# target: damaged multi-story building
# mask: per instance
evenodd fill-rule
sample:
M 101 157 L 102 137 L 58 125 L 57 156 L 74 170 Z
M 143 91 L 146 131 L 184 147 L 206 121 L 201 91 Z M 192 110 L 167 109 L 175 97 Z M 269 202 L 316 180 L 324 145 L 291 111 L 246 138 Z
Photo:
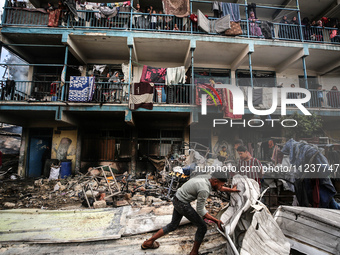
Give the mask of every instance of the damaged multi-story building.
M 154 169 L 148 158 L 159 159 L 179 150 L 183 144 L 190 141 L 190 128 L 203 121 L 210 121 L 221 114 L 221 107 L 208 106 L 209 117 L 202 116 L 200 110 L 201 91 L 199 84 L 234 84 L 240 87 L 250 86 L 260 90 L 262 104 L 272 87 L 291 87 L 291 84 L 311 91 L 312 99 L 305 106 L 309 111 L 322 117 L 324 131 L 334 139 L 340 139 L 339 127 L 340 105 L 338 93 L 333 91 L 335 96 L 328 96 L 334 86 L 339 87 L 340 45 L 337 25 L 340 14 L 339 2 L 331 0 L 318 1 L 296 0 L 252 1 L 242 0 L 215 3 L 211 1 L 188 0 L 175 7 L 170 0 L 127 1 L 116 4 L 66 1 L 62 4 L 55 0 L 49 2 L 54 6 L 48 6 L 47 0 L 32 0 L 29 5 L 23 2 L 6 0 L 2 18 L 1 45 L 24 60 L 24 64 L 3 63 L 8 69 L 20 65 L 28 66 L 28 80 L 3 81 L 0 108 L 0 122 L 23 126 L 18 175 L 35 177 L 43 174 L 42 158 L 47 146 L 51 151 L 51 158 L 72 160 L 72 171 L 100 164 L 110 164 L 121 173 L 127 171 L 133 174 Z M 267 141 L 273 137 L 281 137 L 282 127 L 266 125 L 259 129 L 239 126 L 231 128 L 222 125 L 216 131 L 201 130 L 198 142 L 208 147 L 214 153 L 220 140 L 232 145 L 234 139 L 241 138 L 246 144 Z M 185 67 L 179 83 L 153 82 L 151 109 L 131 107 L 133 85 L 148 77 L 145 72 L 156 72 L 175 67 Z M 245 114 L 242 118 L 248 120 L 257 118 L 245 105 Z M 78 98 L 77 85 L 86 89 L 86 96 Z M 317 88 L 321 84 L 323 102 L 319 103 Z M 280 118 L 280 105 L 270 118 Z M 287 115 L 297 111 L 296 107 L 287 107 Z M 313 24 L 320 19 L 323 24 Z M 214 104 L 211 97 L 208 103 Z

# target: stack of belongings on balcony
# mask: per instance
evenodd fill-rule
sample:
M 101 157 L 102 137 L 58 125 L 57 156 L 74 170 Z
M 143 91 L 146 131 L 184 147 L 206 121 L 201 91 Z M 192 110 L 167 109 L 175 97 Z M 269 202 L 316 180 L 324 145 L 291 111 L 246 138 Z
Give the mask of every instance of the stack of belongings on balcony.
M 197 13 L 198 25 L 202 30 L 208 33 L 222 33 L 231 28 L 230 25 L 230 15 L 226 15 L 223 17 L 216 20 L 208 20 L 208 18 L 198 9 Z
M 68 101 L 79 102 L 86 102 L 91 101 L 94 93 L 95 83 L 95 78 L 93 77 L 77 76 L 71 76 L 70 79 L 70 83 Z
M 332 174 L 334 170 L 329 164 L 327 159 L 321 152 L 317 146 L 306 143 L 308 142 L 302 141 L 298 142 L 291 138 L 284 146 L 281 152 L 284 154 L 289 155 L 289 163 L 298 169 L 292 169 L 290 173 L 295 177 L 294 185 L 297 199 L 300 206 L 309 207 L 340 209 L 340 205 L 335 201 L 334 196 L 336 194 L 336 190 L 328 175 Z
M 141 107 L 148 109 L 153 109 L 153 102 L 160 102 L 175 103 L 176 99 L 176 92 L 177 90 L 175 85 L 185 84 L 185 67 L 183 66 L 171 68 L 161 68 L 144 65 L 142 70 L 135 69 L 135 75 L 134 79 L 135 83 L 131 86 L 129 103 L 129 107 L 131 110 L 135 110 Z M 140 79 L 138 76 L 138 70 L 140 74 Z

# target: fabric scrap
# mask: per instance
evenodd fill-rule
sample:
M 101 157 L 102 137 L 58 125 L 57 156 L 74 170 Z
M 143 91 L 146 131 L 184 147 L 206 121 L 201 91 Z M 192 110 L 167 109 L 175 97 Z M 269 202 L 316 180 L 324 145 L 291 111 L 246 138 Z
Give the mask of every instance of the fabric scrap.
M 164 14 L 170 15 L 174 15 L 177 17 L 185 17 L 189 15 L 190 15 L 190 0 L 162 0 Z

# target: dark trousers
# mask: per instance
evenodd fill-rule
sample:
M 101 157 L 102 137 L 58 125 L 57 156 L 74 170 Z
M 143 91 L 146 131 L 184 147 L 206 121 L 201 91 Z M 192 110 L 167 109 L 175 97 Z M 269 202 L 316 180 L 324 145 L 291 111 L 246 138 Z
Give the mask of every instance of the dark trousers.
M 192 207 L 189 203 L 184 203 L 178 200 L 178 199 L 175 195 L 173 201 L 174 208 L 172 217 L 172 221 L 166 226 L 163 229 L 164 234 L 167 234 L 177 229 L 183 216 L 184 216 L 192 223 L 198 227 L 195 236 L 195 241 L 201 243 L 207 231 L 207 227 L 205 222 Z

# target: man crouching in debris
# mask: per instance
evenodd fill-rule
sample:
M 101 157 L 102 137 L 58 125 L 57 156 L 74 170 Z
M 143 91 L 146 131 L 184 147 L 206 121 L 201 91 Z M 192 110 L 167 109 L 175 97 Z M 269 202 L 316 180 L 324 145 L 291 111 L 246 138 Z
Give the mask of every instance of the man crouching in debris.
M 223 192 L 240 192 L 235 185 L 232 189 L 222 186 L 228 181 L 224 173 L 219 172 L 215 172 L 211 175 L 200 175 L 187 181 L 182 187 L 178 189 L 173 199 L 174 211 L 173 209 L 172 221 L 166 226 L 161 229 L 149 239 L 144 242 L 141 246 L 142 250 L 149 249 L 155 249 L 159 247 L 159 243 L 155 241 L 159 238 L 177 229 L 183 216 L 184 216 L 192 223 L 198 227 L 195 236 L 194 245 L 189 255 L 197 255 L 200 246 L 206 233 L 207 229 L 206 223 L 204 222 L 203 218 L 210 220 L 216 223 L 223 232 L 222 222 L 209 214 L 205 208 L 206 201 L 209 195 L 212 190 L 219 190 Z M 196 212 L 193 207 L 189 204 L 197 199 L 197 203 Z

